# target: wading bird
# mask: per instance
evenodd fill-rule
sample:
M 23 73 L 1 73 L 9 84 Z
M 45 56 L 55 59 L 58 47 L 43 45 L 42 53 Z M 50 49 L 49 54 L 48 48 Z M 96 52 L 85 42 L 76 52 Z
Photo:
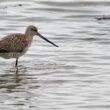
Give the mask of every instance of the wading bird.
M 12 58 L 16 58 L 16 61 L 15 66 L 19 65 L 18 64 L 18 59 L 27 52 L 28 49 L 31 45 L 33 37 L 36 35 L 40 37 L 46 41 L 57 47 L 58 47 L 57 45 L 50 41 L 46 38 L 41 35 L 38 31 L 38 30 L 35 26 L 31 25 L 29 26 L 28 26 L 24 34 L 20 33 L 14 33 L 6 36 L 0 40 L 0 56 L 7 59 Z

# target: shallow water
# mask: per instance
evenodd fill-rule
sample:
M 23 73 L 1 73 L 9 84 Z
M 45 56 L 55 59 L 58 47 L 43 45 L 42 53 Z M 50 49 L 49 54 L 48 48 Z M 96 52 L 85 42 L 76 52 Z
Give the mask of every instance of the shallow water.
M 92 110 L 90 109 L 101 110 L 110 109 L 110 20 L 101 20 L 99 21 L 95 18 L 105 15 L 110 15 L 110 2 L 83 2 L 80 0 L 76 2 L 71 0 L 70 2 L 66 0 L 61 2 L 49 0 L 31 0 L 27 2 L 27 0 L 19 0 L 19 2 L 16 0 L 1 0 L 0 5 L 0 34 L 1 38 L 6 35 L 13 32 L 24 32 L 25 28 L 29 25 L 34 25 L 38 27 L 39 32 L 43 34 L 47 38 L 59 45 L 59 48 L 54 47 L 44 41 L 38 37 L 34 37 L 32 45 L 28 52 L 23 56 L 19 60 L 19 65 L 18 70 L 14 67 L 15 59 L 6 60 L 0 57 L 0 106 L 0 110 L 51 110 Z

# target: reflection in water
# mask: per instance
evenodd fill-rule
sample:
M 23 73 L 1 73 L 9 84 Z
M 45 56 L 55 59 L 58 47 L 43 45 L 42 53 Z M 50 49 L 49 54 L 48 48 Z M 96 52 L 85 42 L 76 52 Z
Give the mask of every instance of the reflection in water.
M 22 66 L 24 65 L 20 66 L 16 68 L 14 67 L 6 70 L 5 73 L 6 74 L 0 75 L 0 89 L 5 88 L 8 92 L 12 92 L 20 86 L 25 86 L 21 84 L 24 84 L 22 82 L 25 80 L 31 79 L 32 80 L 33 79 L 32 76 L 27 74 L 27 72 L 26 67 L 24 67 Z M 39 87 L 38 85 L 37 87 Z
M 3 99 L 0 102 L 0 106 L 2 103 L 2 107 L 3 105 L 6 106 L 23 106 L 28 103 L 31 99 L 33 96 L 34 98 L 34 88 L 35 90 L 38 89 L 40 87 L 37 80 L 33 75 L 29 75 L 26 67 L 22 66 L 17 67 L 19 68 L 12 67 L 14 68 L 8 68 L 8 69 L 4 71 L 4 75 L 2 71 L 2 75 L 0 75 L 0 99 Z M 30 104 L 29 107 L 31 106 Z M 33 105 L 32 107 L 34 107 Z
M 24 75 L 25 71 L 22 71 L 22 74 L 19 74 L 20 73 L 18 68 L 15 68 L 15 70 L 13 70 L 14 68 L 11 68 L 11 70 L 8 70 L 6 71 L 6 74 L 0 75 L 0 88 L 4 88 L 7 89 L 8 92 L 12 92 L 14 89 L 16 89 L 18 86 L 20 86 L 20 81 L 22 81 L 23 80 L 23 77 L 21 77 L 23 73 Z M 10 74 L 10 73 L 12 73 Z M 13 70 L 13 71 L 12 71 Z

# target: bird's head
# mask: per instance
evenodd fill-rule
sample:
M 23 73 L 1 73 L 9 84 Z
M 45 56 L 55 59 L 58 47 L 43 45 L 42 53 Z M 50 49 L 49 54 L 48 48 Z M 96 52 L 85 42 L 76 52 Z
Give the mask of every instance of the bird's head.
M 43 36 L 39 33 L 37 27 L 36 27 L 32 25 L 31 25 L 27 27 L 25 34 L 29 36 L 33 36 L 32 37 L 36 35 L 48 42 L 57 47 L 59 46 L 55 44 Z

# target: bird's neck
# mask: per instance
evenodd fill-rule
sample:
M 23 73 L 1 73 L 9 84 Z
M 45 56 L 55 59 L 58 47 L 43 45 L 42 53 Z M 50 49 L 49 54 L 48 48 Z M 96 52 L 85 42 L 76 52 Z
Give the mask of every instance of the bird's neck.
M 26 32 L 25 35 L 26 38 L 29 44 L 29 47 L 31 45 L 33 38 L 34 35 L 29 34 L 31 33 Z
M 34 34 L 28 31 L 26 31 L 25 34 L 26 36 L 34 38 L 32 37 L 35 35 L 32 35 Z
M 33 33 L 28 30 L 25 31 L 25 36 L 29 43 L 30 46 L 33 39 L 34 36 Z

